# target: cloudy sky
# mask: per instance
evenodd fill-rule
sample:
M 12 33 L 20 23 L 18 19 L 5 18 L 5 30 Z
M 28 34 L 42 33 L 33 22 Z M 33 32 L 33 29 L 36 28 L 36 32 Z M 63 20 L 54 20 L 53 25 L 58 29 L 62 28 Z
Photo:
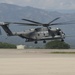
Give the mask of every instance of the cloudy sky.
M 74 10 L 75 8 L 75 0 L 0 0 L 0 3 L 7 3 L 14 4 L 22 6 L 31 6 L 39 8 L 48 9 L 69 9 Z

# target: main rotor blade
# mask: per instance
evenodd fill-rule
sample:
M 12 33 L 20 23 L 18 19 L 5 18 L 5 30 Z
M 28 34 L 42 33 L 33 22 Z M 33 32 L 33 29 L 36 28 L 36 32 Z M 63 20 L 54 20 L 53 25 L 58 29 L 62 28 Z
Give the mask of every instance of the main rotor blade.
M 13 22 L 9 22 L 9 24 L 17 24 L 22 25 L 33 26 L 40 26 L 42 25 L 37 24 L 25 23 Z
M 75 35 L 65 35 L 65 37 L 75 37 Z
M 27 23 L 15 22 L 0 22 L 0 26 L 5 25 L 16 24 L 23 25 L 26 26 L 24 25 L 31 26 L 43 26 L 41 24 L 37 24 Z
M 50 26 L 55 25 L 62 25 L 71 24 L 75 24 L 75 23 L 67 23 L 63 22 L 65 23 L 58 23 L 50 24 Z
M 47 24 L 50 24 L 55 21 L 61 18 L 59 17 L 56 18 Z
M 22 19 L 22 20 L 27 21 L 38 24 L 42 24 L 42 23 L 30 20 L 26 19 Z

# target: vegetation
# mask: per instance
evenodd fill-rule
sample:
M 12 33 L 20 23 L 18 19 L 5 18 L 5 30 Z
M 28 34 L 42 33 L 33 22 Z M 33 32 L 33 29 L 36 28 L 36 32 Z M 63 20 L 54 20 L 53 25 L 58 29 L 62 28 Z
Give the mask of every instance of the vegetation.
M 50 52 L 50 54 L 75 54 L 75 52 L 60 52 L 56 51 L 58 52 Z
M 70 45 L 64 42 L 62 42 L 58 40 L 54 41 L 52 41 L 47 43 L 45 46 L 46 49 L 69 49 L 70 47 Z
M 0 42 L 0 48 L 8 48 L 6 49 L 11 48 L 16 48 L 16 45 L 5 43 Z

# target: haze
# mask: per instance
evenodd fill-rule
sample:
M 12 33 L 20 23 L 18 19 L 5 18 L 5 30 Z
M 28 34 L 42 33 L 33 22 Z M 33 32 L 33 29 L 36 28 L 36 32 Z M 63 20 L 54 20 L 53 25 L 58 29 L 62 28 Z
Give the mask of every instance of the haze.
M 0 3 L 6 3 L 18 5 L 23 6 L 30 6 L 44 9 L 56 9 L 54 10 L 58 9 L 61 10 L 59 9 L 63 10 L 61 9 L 74 10 L 75 8 L 75 0 L 0 0 Z

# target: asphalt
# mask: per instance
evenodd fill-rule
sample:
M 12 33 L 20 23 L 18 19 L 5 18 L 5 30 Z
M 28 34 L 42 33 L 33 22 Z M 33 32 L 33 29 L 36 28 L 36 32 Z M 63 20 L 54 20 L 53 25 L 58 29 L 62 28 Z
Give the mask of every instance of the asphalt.
M 0 75 L 75 75 L 75 54 L 52 54 L 49 52 L 59 52 L 57 51 L 61 52 L 65 51 L 63 52 L 75 52 L 75 51 L 74 49 L 70 50 L 72 49 L 66 50 L 67 49 L 63 50 L 53 50 L 37 49 L 27 49 L 23 50 L 9 49 L 0 49 Z

